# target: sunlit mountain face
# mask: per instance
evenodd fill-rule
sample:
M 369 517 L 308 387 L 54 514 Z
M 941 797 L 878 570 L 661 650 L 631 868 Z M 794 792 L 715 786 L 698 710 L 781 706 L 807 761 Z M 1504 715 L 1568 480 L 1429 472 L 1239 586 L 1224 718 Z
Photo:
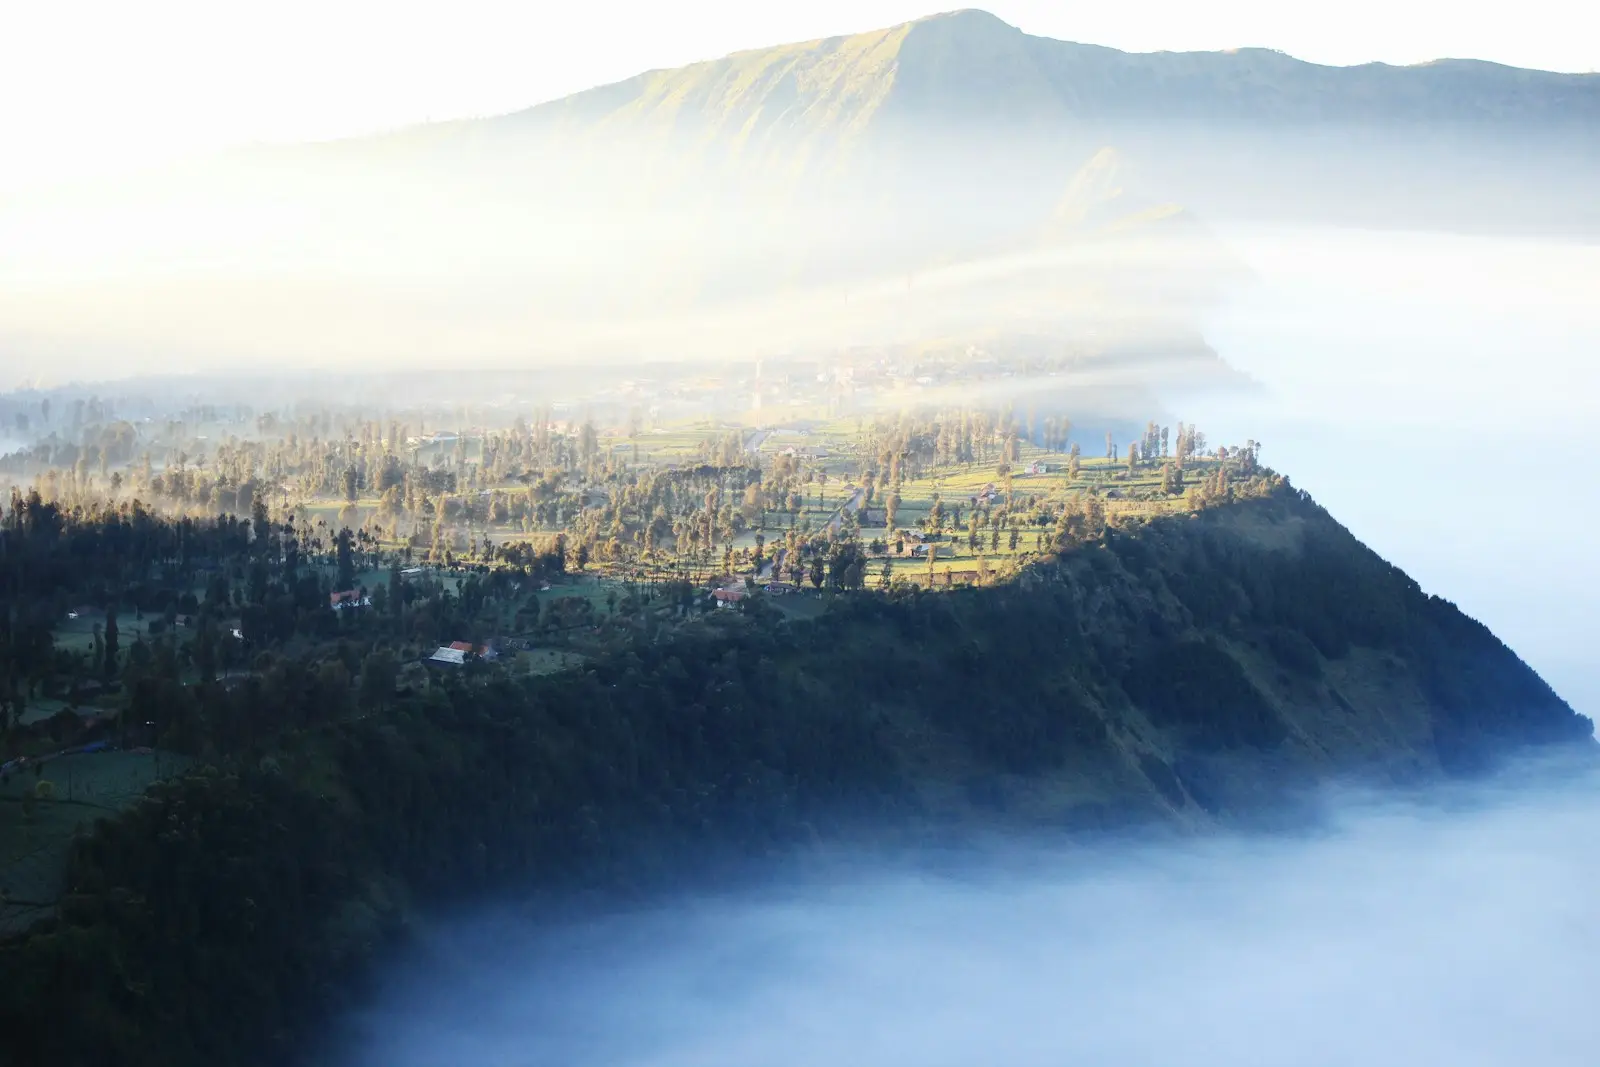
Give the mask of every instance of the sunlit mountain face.
M 962 11 L 848 36 L 780 45 L 638 76 L 514 113 L 332 142 L 233 151 L 123 178 L 0 199 L 0 1061 L 66 1067 L 817 1067 L 1282 1067 L 1592 1067 L 1600 952 L 1592 590 L 1600 586 L 1591 462 L 1600 370 L 1600 80 L 1465 61 L 1325 68 L 1267 50 L 1139 54 L 1030 36 L 984 12 Z
M 504 117 L 423 126 L 385 137 L 229 154 L 107 186 L 30 195 L 0 209 L 0 338 L 31 371 L 79 354 L 89 366 L 129 370 L 164 353 L 165 369 L 203 368 L 250 355 L 289 363 L 477 361 L 516 366 L 580 350 L 586 359 L 722 354 L 970 334 L 1003 320 L 1036 324 L 1111 314 L 1170 327 L 1212 304 L 1240 274 L 1238 256 L 1213 234 L 1236 220 L 1463 230 L 1597 232 L 1600 208 L 1587 190 L 1600 150 L 1600 79 L 1453 61 L 1414 67 L 1319 68 L 1270 51 L 1138 54 L 1029 36 L 983 12 L 965 11 L 857 35 L 762 49 L 638 77 Z

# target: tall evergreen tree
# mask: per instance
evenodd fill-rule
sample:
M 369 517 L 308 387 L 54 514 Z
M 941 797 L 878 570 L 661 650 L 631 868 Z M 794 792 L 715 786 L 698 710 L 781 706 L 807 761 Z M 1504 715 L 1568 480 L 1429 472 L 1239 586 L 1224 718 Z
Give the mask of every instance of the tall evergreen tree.
M 119 637 L 116 610 L 115 605 L 107 607 L 104 637 L 104 655 L 102 667 L 104 678 L 108 681 L 112 680 L 116 674 Z

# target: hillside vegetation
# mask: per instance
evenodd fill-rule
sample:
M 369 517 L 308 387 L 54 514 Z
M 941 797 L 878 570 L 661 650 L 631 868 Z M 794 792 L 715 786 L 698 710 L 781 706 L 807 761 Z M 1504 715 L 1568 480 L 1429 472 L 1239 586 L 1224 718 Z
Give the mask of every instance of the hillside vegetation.
M 820 619 L 794 622 L 758 596 L 744 612 L 717 613 L 555 674 L 520 678 L 490 667 L 443 676 L 354 716 L 332 713 L 324 678 L 283 665 L 265 681 L 280 702 L 222 750 L 205 740 L 204 693 L 167 692 L 212 766 L 170 780 L 75 844 L 60 916 L 0 946 L 8 987 L 0 1018 L 12 1063 L 160 1065 L 284 1062 L 297 1052 L 320 1013 L 339 1010 L 362 967 L 421 907 L 466 901 L 481 893 L 586 887 L 645 889 L 716 869 L 715 857 L 748 857 L 847 834 L 882 840 L 948 839 L 963 826 L 1104 827 L 1154 820 L 1195 827 L 1252 815 L 1299 786 L 1347 773 L 1408 782 L 1479 770 L 1518 746 L 1583 742 L 1593 729 L 1490 633 L 1371 553 L 1300 493 L 1285 488 L 1272 496 L 1116 530 L 987 589 L 836 596 Z

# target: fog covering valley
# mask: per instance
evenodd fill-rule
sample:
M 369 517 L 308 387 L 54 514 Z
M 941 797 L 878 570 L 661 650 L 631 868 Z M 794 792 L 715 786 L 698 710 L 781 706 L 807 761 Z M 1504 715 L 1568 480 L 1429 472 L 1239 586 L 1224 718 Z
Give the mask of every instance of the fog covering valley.
M 1060 1063 L 1250 1065 L 1590 1064 L 1595 1053 L 1594 991 L 1600 984 L 1600 926 L 1591 903 L 1600 868 L 1600 781 L 1592 769 L 1520 768 L 1523 780 L 1403 797 L 1334 790 L 1315 798 L 1320 814 L 1312 829 L 1179 840 L 1062 841 L 1044 833 L 899 861 L 868 850 L 766 864 L 745 888 L 587 914 L 551 924 L 549 907 L 500 906 L 429 929 L 320 1060 L 336 1067 L 599 1064 L 615 1067 L 811 1067 L 818 1064 L 1053 1065 Z
M 1137 54 L 1029 36 L 981 12 L 958 12 L 864 34 L 762 49 L 637 78 L 517 112 L 319 144 L 255 147 L 0 201 L 0 413 L 53 396 L 59 427 L 73 399 L 108 396 L 148 440 L 185 406 L 221 405 L 287 413 L 347 412 L 434 436 L 460 429 L 459 470 L 473 410 L 602 424 L 609 460 L 628 455 L 638 380 L 666 398 L 686 380 L 760 384 L 761 366 L 794 369 L 807 404 L 832 389 L 815 370 L 867 354 L 898 369 L 894 387 L 844 389 L 829 418 L 990 406 L 1069 420 L 1088 458 L 1108 428 L 1125 442 L 1151 420 L 1203 427 L 1213 443 L 1262 442 L 1268 462 L 1386 560 L 1490 629 L 1580 714 L 1600 709 L 1589 609 L 1600 580 L 1589 466 L 1600 385 L 1600 75 L 1550 74 L 1458 59 L 1411 67 L 1318 67 L 1269 50 Z M 1593 990 L 1600 988 L 1600 771 L 1580 753 L 1574 764 L 1519 764 L 1491 781 L 1376 793 L 1353 784 L 1316 794 L 1266 827 L 1176 804 L 1205 833 L 1003 831 L 984 843 L 895 850 L 886 828 L 752 861 L 739 880 L 640 899 L 497 894 L 409 919 L 414 936 L 306 1055 L 320 1067 L 965 1065 L 1592 1064 L 1600 1041 Z M 755 410 L 711 407 L 656 434 L 732 429 L 740 461 L 772 420 Z M 928 362 L 986 363 L 997 354 L 1007 369 L 918 384 Z M 0 456 L 35 445 L 41 430 L 0 424 Z M 417 510 L 404 554 L 433 567 Z

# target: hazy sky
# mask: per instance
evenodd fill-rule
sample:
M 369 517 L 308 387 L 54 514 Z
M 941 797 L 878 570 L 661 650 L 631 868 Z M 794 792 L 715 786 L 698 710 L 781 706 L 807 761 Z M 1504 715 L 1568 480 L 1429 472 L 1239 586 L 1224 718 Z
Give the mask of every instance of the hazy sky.
M 101 0 L 5 4 L 0 15 L 0 187 L 104 169 L 228 143 L 325 138 L 445 117 L 502 112 L 656 67 L 674 66 L 740 49 L 874 28 L 958 5 L 932 0 L 811 0 L 805 3 L 751 3 L 734 0 L 688 0 L 675 4 L 510 2 L 506 0 L 458 0 L 448 5 L 392 5 L 369 0 L 284 0 L 266 7 L 163 0 L 132 4 Z M 1353 0 L 1292 4 L 1271 0 L 1153 0 L 1116 4 L 1028 0 L 993 0 L 984 7 L 1031 33 L 1139 50 L 1209 49 L 1260 44 L 1324 63 L 1413 62 L 1444 56 L 1465 56 L 1557 70 L 1600 69 L 1600 22 L 1575 0 L 1524 0 L 1513 8 L 1480 0 Z

